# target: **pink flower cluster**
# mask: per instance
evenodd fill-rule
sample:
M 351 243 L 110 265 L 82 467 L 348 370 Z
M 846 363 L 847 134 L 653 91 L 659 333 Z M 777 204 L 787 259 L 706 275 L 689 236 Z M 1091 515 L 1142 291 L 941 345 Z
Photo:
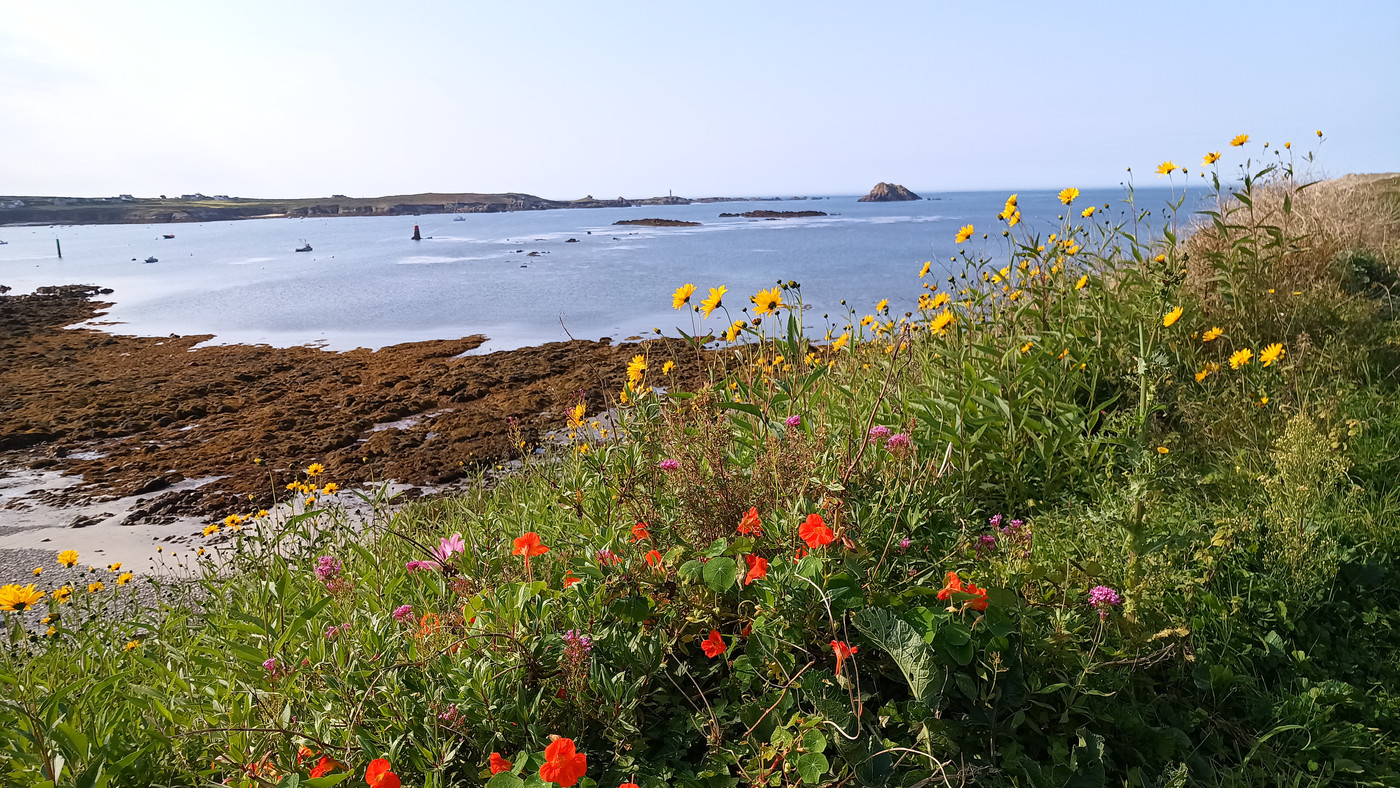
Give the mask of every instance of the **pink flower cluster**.
M 317 564 L 314 571 L 319 580 L 324 583 L 328 583 L 343 573 L 343 567 L 340 561 L 334 557 L 329 555 L 323 555 L 317 559 Z
M 402 623 L 408 623 L 413 621 L 414 615 L 412 606 L 406 604 L 398 607 L 393 611 L 392 616 L 394 619 Z
M 1090 590 L 1090 605 L 1097 609 L 1101 619 L 1107 618 L 1111 608 L 1122 604 L 1122 600 L 1118 592 L 1108 586 L 1098 585 Z

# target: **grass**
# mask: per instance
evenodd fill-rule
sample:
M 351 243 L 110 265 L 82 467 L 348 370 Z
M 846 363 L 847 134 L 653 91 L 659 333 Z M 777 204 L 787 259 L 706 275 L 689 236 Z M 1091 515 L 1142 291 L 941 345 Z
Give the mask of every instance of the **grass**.
M 43 599 L 54 630 L 31 636 L 13 615 L 0 667 L 0 772 L 14 785 L 357 785 L 381 757 L 407 785 L 573 786 L 564 739 L 587 757 L 579 786 L 815 785 L 1398 785 L 1400 594 L 1396 564 L 1400 422 L 1396 374 L 1395 205 L 1365 191 L 1306 186 L 1287 159 L 1266 151 L 1230 177 L 1207 169 L 1221 196 L 1213 212 L 1147 226 L 1138 207 L 1124 224 L 1107 223 L 1069 195 L 1058 228 L 1027 229 L 1010 200 L 987 244 L 961 243 L 964 272 L 940 283 L 924 277 L 920 312 L 901 318 L 882 305 L 807 334 L 796 281 L 759 295 L 741 326 L 722 307 L 694 323 L 695 353 L 726 327 L 737 335 L 699 391 L 658 393 L 666 358 L 634 358 L 615 428 L 572 413 L 568 441 L 492 487 L 379 512 L 365 531 L 322 509 L 238 531 L 221 565 L 198 576 L 203 607 L 181 600 L 103 620 L 109 592 Z

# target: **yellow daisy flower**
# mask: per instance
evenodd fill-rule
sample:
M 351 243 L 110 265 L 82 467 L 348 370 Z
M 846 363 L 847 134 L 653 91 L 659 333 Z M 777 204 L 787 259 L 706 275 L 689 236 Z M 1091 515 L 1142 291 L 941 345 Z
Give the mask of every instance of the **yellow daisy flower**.
M 969 239 L 974 234 L 975 230 L 973 225 L 970 224 L 962 227 L 955 237 L 955 242 L 959 244 L 963 243 Z
M 1080 277 L 1075 286 L 1075 290 L 1081 290 L 1086 286 L 1088 282 L 1088 277 L 1086 273 Z
M 1285 354 L 1285 350 L 1281 344 L 1274 343 L 1267 346 L 1261 353 L 1259 357 L 1264 367 L 1270 366 L 1281 358 Z
M 1243 134 L 1235 137 L 1231 140 L 1230 145 L 1233 147 L 1240 147 L 1246 144 L 1249 140 L 1249 134 Z
M 776 287 L 760 291 L 750 298 L 755 306 L 755 313 L 761 316 L 775 313 L 784 306 L 781 296 L 781 289 Z
M 1201 338 L 1203 342 L 1211 342 L 1223 335 L 1223 330 L 1219 327 L 1212 327 L 1202 334 Z
M 627 377 L 630 385 L 635 387 L 641 383 L 644 373 L 647 368 L 645 357 L 639 354 L 633 357 L 629 362 L 627 368 Z
M 1170 327 L 1181 317 L 1184 312 L 1183 308 L 1179 306 L 1166 314 L 1163 318 L 1162 323 L 1164 327 Z
M 686 283 L 675 290 L 673 294 L 673 309 L 681 309 L 689 303 L 691 297 L 697 288 L 692 284 Z
M 734 321 L 725 333 L 725 340 L 729 342 L 734 342 L 737 338 L 742 330 L 746 325 L 744 321 Z
M 118 576 L 116 585 L 123 586 L 129 583 L 134 577 L 134 572 L 127 571 Z
M 675 365 L 675 361 L 667 360 L 663 366 L 662 371 L 662 375 L 669 375 L 673 369 Z
M 1077 188 L 1066 188 L 1059 193 L 1058 198 L 1065 205 L 1069 205 L 1081 194 Z
M 923 278 L 930 272 L 931 266 L 931 261 L 926 261 L 921 269 L 919 274 L 919 278 Z
M 105 589 L 105 584 L 101 581 L 97 581 L 88 585 L 87 589 L 89 593 L 96 593 Z
M 709 296 L 701 301 L 701 311 L 702 317 L 707 318 L 718 308 L 722 305 L 722 297 L 727 291 L 727 287 L 723 285 L 717 288 L 709 288 Z
M 77 563 L 79 556 L 78 552 L 70 549 L 60 552 L 57 557 L 57 562 L 61 565 L 72 568 Z
M 1218 152 L 1211 152 L 1206 154 L 1203 158 L 1202 166 L 1209 166 L 1217 162 L 1221 158 L 1221 154 Z
M 321 463 L 313 463 L 306 468 L 306 475 L 313 477 L 319 475 L 320 473 L 324 472 L 325 468 Z
M 37 590 L 33 583 L 23 587 L 16 584 L 7 584 L 0 588 L 0 611 L 11 612 L 22 612 L 28 609 L 41 600 L 45 593 Z
M 1165 161 L 1156 168 L 1156 172 L 1159 176 L 1164 175 L 1168 175 L 1178 169 L 1177 165 L 1170 161 Z
M 1249 364 L 1253 356 L 1252 350 L 1245 348 L 1237 351 L 1230 356 L 1229 363 L 1232 369 L 1238 369 Z
M 1081 218 L 1089 218 L 1093 216 L 1097 209 L 1096 206 L 1089 206 L 1081 212 Z

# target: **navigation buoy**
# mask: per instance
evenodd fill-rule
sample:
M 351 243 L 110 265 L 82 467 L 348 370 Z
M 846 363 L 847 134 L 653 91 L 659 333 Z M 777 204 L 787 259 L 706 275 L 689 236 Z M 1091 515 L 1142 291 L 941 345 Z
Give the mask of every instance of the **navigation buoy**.
M 418 224 L 417 226 L 415 224 L 412 239 L 416 241 L 422 240 Z

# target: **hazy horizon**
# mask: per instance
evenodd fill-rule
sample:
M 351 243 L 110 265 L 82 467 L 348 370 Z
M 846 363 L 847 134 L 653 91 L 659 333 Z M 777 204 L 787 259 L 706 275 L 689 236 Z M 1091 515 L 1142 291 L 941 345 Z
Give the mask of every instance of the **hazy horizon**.
M 366 3 L 123 4 L 15 2 L 0 6 L 0 140 L 8 154 L 0 168 L 0 194 L 94 197 L 196 193 L 268 198 L 522 192 L 549 198 L 772 196 L 865 194 L 879 180 L 920 192 L 1117 187 L 1131 166 L 1139 185 L 1166 185 L 1151 170 L 1167 158 L 1195 172 L 1204 152 L 1222 150 L 1229 168 L 1267 141 L 1304 155 L 1326 134 L 1317 175 L 1400 170 L 1400 52 L 1390 42 L 1400 27 L 1400 3 L 1351 3 L 1319 11 L 1310 3 L 1178 3 L 1167 9 L 1114 4 L 1076 6 L 900 4 L 855 9 L 839 3 L 689 6 L 616 3 L 598 7 L 546 1 L 526 7 L 423 2 L 386 8 Z M 1235 134 L 1251 134 L 1250 148 L 1229 148 Z

